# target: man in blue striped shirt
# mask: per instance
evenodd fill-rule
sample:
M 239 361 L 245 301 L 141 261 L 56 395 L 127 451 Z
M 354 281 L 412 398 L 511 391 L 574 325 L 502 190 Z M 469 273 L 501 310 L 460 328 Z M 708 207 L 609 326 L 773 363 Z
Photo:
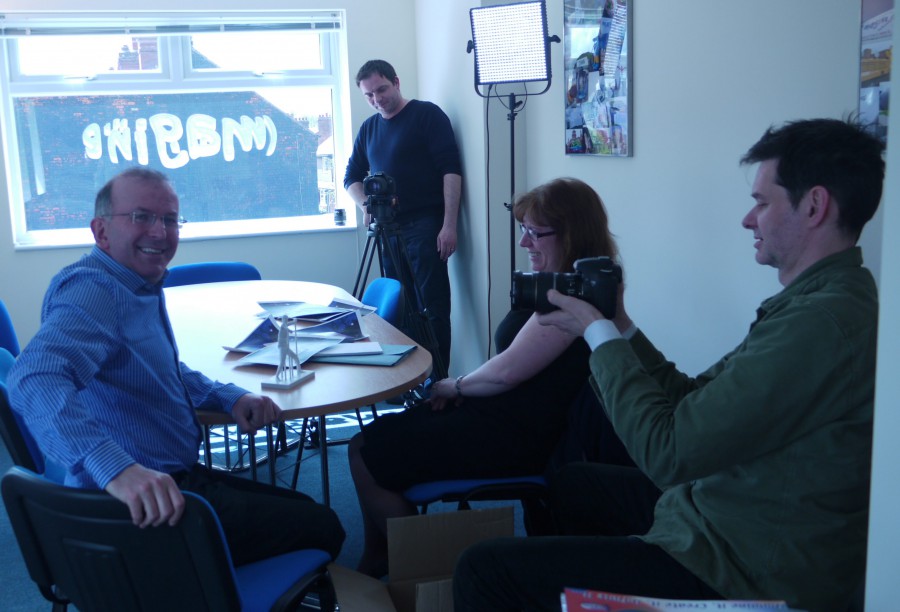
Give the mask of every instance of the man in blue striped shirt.
M 197 462 L 201 430 L 194 411 L 199 408 L 229 412 L 243 431 L 253 431 L 277 420 L 281 409 L 270 399 L 232 385 L 216 382 L 181 363 L 166 310 L 162 285 L 168 265 L 177 250 L 181 223 L 178 198 L 164 174 L 136 167 L 113 178 L 98 192 L 91 228 L 96 242 L 91 252 L 55 275 L 44 299 L 40 329 L 21 354 L 8 379 L 11 406 L 22 415 L 50 465 L 61 466 L 67 486 L 104 489 L 127 505 L 135 524 L 144 527 L 177 523 L 185 507 L 181 489 L 194 491 L 209 500 L 219 515 L 236 565 L 303 548 L 320 548 L 337 557 L 345 534 L 335 513 L 303 494 L 208 470 Z

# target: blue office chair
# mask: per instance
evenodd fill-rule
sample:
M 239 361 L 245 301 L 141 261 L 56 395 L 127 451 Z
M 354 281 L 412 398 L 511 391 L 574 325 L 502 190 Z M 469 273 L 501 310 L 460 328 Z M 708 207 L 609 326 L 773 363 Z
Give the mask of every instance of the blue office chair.
M 498 500 L 520 500 L 524 509 L 526 531 L 531 535 L 540 535 L 548 530 L 549 522 L 547 479 L 545 475 L 554 472 L 566 463 L 577 461 L 591 461 L 622 465 L 634 465 L 605 416 L 603 408 L 588 379 L 583 385 L 567 409 L 567 427 L 550 459 L 548 467 L 543 474 L 506 478 L 465 479 L 436 481 L 418 484 L 404 491 L 404 497 L 425 513 L 429 504 L 437 501 L 457 503 L 460 510 L 469 509 L 471 501 Z
M 20 345 L 9 313 L 7 308 L 2 300 L 0 300 L 0 347 L 4 348 L 11 353 L 13 357 L 17 357 L 20 352 Z
M 261 275 L 257 268 L 249 263 L 234 261 L 224 262 L 207 262 L 179 265 L 170 267 L 163 287 L 172 287 L 185 285 L 218 282 L 249 280 L 261 280 Z
M 201 497 L 185 491 L 186 510 L 177 525 L 141 529 L 132 523 L 127 506 L 103 491 L 71 488 L 58 485 L 20 467 L 12 467 L 2 479 L 2 497 L 31 579 L 56 609 L 65 610 L 69 602 L 81 610 L 101 611 L 140 610 L 221 610 L 246 611 L 295 610 L 309 593 L 317 593 L 321 610 L 334 610 L 335 596 L 326 567 L 331 560 L 329 553 L 314 549 L 292 552 L 234 568 L 219 520 L 211 506 Z
M 14 364 L 16 359 L 9 350 L 4 347 L 0 347 L 0 382 L 6 383 L 8 373 Z
M 396 327 L 400 325 L 403 313 L 402 308 L 403 289 L 401 283 L 396 279 L 380 277 L 373 280 L 367 287 L 360 301 L 364 304 L 376 308 L 375 313 L 390 324 Z M 364 423 L 359 408 L 357 408 L 356 413 L 360 428 Z M 370 408 L 374 419 L 378 416 L 374 403 Z
M 362 303 L 376 308 L 376 314 L 392 325 L 397 326 L 401 323 L 402 286 L 399 280 L 381 277 L 373 280 L 367 287 L 361 299 Z
M 516 477 L 448 480 L 428 482 L 414 485 L 404 491 L 403 496 L 410 502 L 419 507 L 422 514 L 426 514 L 428 505 L 437 501 L 457 503 L 459 510 L 470 509 L 470 502 L 484 500 L 498 501 L 503 500 L 519 500 L 545 498 L 547 491 L 547 479 L 542 475 Z
M 6 374 L 16 359 L 4 348 L 0 348 L 0 436 L 14 464 L 39 473 L 43 472 L 45 468 L 43 456 L 20 416 L 12 410 L 9 404 L 6 385 Z

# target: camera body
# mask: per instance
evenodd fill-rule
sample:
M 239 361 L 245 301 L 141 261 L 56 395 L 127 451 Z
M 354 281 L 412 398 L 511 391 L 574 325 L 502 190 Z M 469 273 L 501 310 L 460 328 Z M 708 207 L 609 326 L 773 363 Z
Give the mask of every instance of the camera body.
M 547 300 L 547 290 L 555 289 L 562 293 L 588 302 L 598 309 L 607 319 L 612 319 L 616 312 L 618 285 L 622 279 L 621 267 L 613 262 L 609 257 L 593 257 L 576 260 L 574 264 L 575 273 L 535 272 L 530 273 L 518 271 L 513 272 L 510 296 L 512 310 L 528 309 L 543 313 L 558 309 Z
M 396 195 L 396 185 L 394 179 L 383 172 L 376 172 L 364 178 L 363 183 L 364 193 L 367 197 L 366 204 L 366 211 L 376 223 L 389 223 L 394 220 L 398 211 L 398 199 Z

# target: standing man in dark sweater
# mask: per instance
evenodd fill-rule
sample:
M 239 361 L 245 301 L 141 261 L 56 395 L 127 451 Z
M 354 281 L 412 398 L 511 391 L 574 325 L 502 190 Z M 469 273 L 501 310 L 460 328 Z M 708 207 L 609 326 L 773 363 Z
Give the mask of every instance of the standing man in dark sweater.
M 457 247 L 457 221 L 462 181 L 459 151 L 449 119 L 439 107 L 430 102 L 405 99 L 400 90 L 400 81 L 393 67 L 384 60 L 370 60 L 361 67 L 356 77 L 356 83 L 370 104 L 378 113 L 367 119 L 359 130 L 345 174 L 344 185 L 353 200 L 365 210 L 366 197 L 362 182 L 367 175 L 382 172 L 394 179 L 398 203 L 395 220 L 406 247 L 415 281 L 421 293 L 418 308 L 427 310 L 436 338 L 441 366 L 448 370 L 451 344 L 450 311 L 450 289 L 447 262 Z M 401 263 L 392 260 L 389 250 L 385 249 L 383 263 L 386 275 L 401 281 L 410 296 L 418 295 L 411 279 L 403 278 Z M 367 214 L 365 219 L 367 227 L 371 220 Z M 422 344 L 424 338 L 413 338 Z

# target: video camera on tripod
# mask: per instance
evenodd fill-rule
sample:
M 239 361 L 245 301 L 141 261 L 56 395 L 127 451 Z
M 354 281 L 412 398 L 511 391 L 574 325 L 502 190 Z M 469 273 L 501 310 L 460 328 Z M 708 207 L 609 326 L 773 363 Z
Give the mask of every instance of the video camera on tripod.
M 366 211 L 372 218 L 376 224 L 390 223 L 394 221 L 399 208 L 399 203 L 396 194 L 396 185 L 394 179 L 383 172 L 376 172 L 364 178 L 363 183 L 363 192 L 367 196 L 366 205 Z

